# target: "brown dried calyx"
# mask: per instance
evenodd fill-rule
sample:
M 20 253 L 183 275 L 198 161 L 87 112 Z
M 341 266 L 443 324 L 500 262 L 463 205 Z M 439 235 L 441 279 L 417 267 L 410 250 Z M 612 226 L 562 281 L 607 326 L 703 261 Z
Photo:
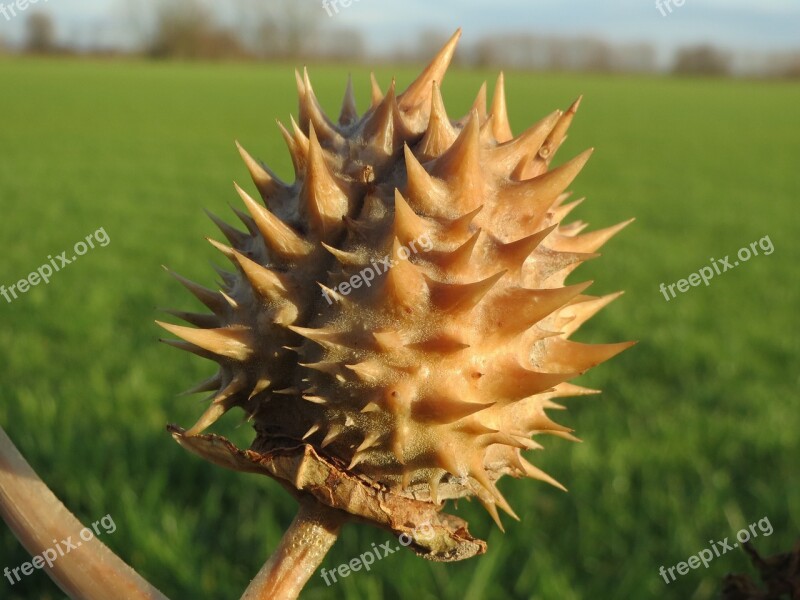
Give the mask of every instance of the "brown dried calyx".
M 475 495 L 500 525 L 497 507 L 517 517 L 495 486 L 504 474 L 558 483 L 522 457 L 522 451 L 542 447 L 530 438 L 542 432 L 573 440 L 571 430 L 552 421 L 545 410 L 562 408 L 559 398 L 595 393 L 567 381 L 629 347 L 631 343 L 587 345 L 568 339 L 584 322 L 619 295 L 586 296 L 588 284 L 564 285 L 567 276 L 627 223 L 587 233 L 583 222 L 562 223 L 581 200 L 568 202 L 566 190 L 591 155 L 589 150 L 555 168 L 550 166 L 580 103 L 550 114 L 514 139 L 508 122 L 501 74 L 489 109 L 484 84 L 469 114 L 457 122 L 447 117 L 439 87 L 458 41 L 459 31 L 404 93 L 397 95 L 393 81 L 385 95 L 373 79 L 372 106 L 359 118 L 349 82 L 338 123 L 328 118 L 320 108 L 307 73 L 297 75 L 299 118 L 281 129 L 295 165 L 295 183 L 285 183 L 240 148 L 262 202 L 236 186 L 249 214 L 236 211 L 247 231 L 238 230 L 212 216 L 231 245 L 211 241 L 233 264 L 218 292 L 178 278 L 213 314 L 173 313 L 197 328 L 161 324 L 184 341 L 168 342 L 219 363 L 219 372 L 192 391 L 215 391 L 210 407 L 188 432 L 172 429 L 179 443 L 216 463 L 240 470 L 269 474 L 294 491 L 402 534 L 428 519 L 440 529 L 435 548 L 416 545 L 422 555 L 442 560 L 463 558 L 483 551 L 484 544 L 469 537 L 464 523 L 439 512 L 445 500 Z M 243 407 L 258 433 L 251 450 L 239 451 L 221 438 L 200 434 L 233 406 Z

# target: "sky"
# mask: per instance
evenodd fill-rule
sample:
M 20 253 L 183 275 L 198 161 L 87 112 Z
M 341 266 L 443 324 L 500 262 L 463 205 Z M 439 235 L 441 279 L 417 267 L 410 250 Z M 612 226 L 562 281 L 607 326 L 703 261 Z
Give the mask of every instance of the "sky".
M 348 0 L 338 0 L 338 14 L 332 8 L 330 17 L 322 5 L 322 0 L 295 0 L 306 5 L 310 15 L 323 25 L 357 28 L 365 34 L 369 50 L 380 54 L 399 46 L 411 47 L 421 31 L 436 30 L 451 32 L 460 26 L 464 29 L 464 41 L 477 39 L 487 34 L 511 31 L 573 36 L 590 35 L 616 42 L 650 42 L 662 51 L 671 51 L 682 45 L 709 42 L 725 47 L 757 51 L 800 49 L 800 0 L 660 0 L 663 9 L 656 8 L 656 0 L 433 0 L 351 0 L 348 8 L 341 5 Z M 64 38 L 71 39 L 90 37 L 109 43 L 123 42 L 133 34 L 120 7 L 124 0 L 38 0 L 34 7 L 52 13 Z M 0 35 L 16 41 L 23 32 L 24 12 L 7 21 L 0 13 Z M 219 6 L 232 5 L 236 0 L 219 0 Z M 12 5 L 19 0 L 0 0 L 0 5 Z

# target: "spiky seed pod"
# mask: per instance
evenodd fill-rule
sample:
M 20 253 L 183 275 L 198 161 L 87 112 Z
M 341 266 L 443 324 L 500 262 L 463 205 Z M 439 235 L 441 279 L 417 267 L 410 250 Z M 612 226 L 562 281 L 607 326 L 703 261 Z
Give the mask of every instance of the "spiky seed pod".
M 501 73 L 488 111 L 484 84 L 470 113 L 457 122 L 447 116 L 439 88 L 459 37 L 458 31 L 411 86 L 398 96 L 393 81 L 384 94 L 373 79 L 372 107 L 361 117 L 357 115 L 350 81 L 338 122 L 330 120 L 320 107 L 307 72 L 296 74 L 300 118 L 281 130 L 292 156 L 296 179 L 288 185 L 239 147 L 261 200 L 236 187 L 248 213 L 237 213 L 247 229 L 241 232 L 212 216 L 231 246 L 211 242 L 233 263 L 220 292 L 178 278 L 214 315 L 175 314 L 197 328 L 161 324 L 183 340 L 170 343 L 218 362 L 220 372 L 189 391 L 217 391 L 210 406 L 186 436 L 197 436 L 231 408 L 240 406 L 254 422 L 259 453 L 303 443 L 352 474 L 398 496 L 438 505 L 448 499 L 475 495 L 500 525 L 497 506 L 515 516 L 495 484 L 502 475 L 525 476 L 561 485 L 523 458 L 521 451 L 540 447 L 531 436 L 546 433 L 574 440 L 571 430 L 552 421 L 547 413 L 560 398 L 593 393 L 567 381 L 624 350 L 630 343 L 587 345 L 569 340 L 577 328 L 616 296 L 585 296 L 589 283 L 565 285 L 566 277 L 627 223 L 582 235 L 580 221 L 565 225 L 562 221 L 580 201 L 568 203 L 568 188 L 591 155 L 591 149 L 553 169 L 550 164 L 579 105 L 550 114 L 517 137 L 511 136 Z

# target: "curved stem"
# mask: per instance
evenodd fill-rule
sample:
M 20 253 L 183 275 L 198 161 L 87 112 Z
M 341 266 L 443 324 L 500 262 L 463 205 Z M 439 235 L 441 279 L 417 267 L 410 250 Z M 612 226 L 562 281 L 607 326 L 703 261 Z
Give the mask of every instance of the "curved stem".
M 140 576 L 94 536 L 87 542 L 81 535 L 85 527 L 54 495 L 28 464 L 0 426 L 0 515 L 32 556 L 44 558 L 44 569 L 53 580 L 70 598 L 85 600 L 107 600 L 111 598 L 124 598 L 134 600 L 167 600 L 165 596 Z M 71 540 L 76 546 L 64 553 L 63 540 Z
M 312 500 L 301 501 L 298 513 L 288 529 L 284 534 L 278 547 L 247 588 L 241 600 L 292 600 L 298 597 L 302 589 L 337 539 L 341 526 L 348 518 L 346 514 Z

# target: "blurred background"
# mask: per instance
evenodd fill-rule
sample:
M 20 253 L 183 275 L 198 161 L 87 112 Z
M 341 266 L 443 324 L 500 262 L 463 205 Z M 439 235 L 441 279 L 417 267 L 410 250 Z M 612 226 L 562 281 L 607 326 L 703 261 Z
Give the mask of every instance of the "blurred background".
M 638 220 L 605 246 L 602 257 L 579 268 L 570 281 L 596 280 L 590 293 L 628 292 L 586 325 L 576 339 L 589 342 L 639 340 L 637 346 L 578 380 L 605 393 L 571 400 L 556 420 L 576 429 L 580 445 L 549 437 L 527 458 L 568 486 L 568 495 L 538 482 L 504 479 L 499 486 L 523 521 L 506 520 L 503 535 L 475 502 L 450 507 L 490 544 L 487 555 L 458 564 L 432 564 L 402 551 L 329 587 L 314 575 L 304 598 L 542 598 L 718 598 L 728 572 L 759 579 L 740 547 L 666 585 L 659 572 L 766 517 L 774 531 L 753 541 L 764 556 L 790 551 L 800 532 L 798 314 L 800 103 L 800 6 L 794 0 L 572 1 L 310 1 L 0 0 L 0 284 L 7 288 L 102 227 L 109 239 L 18 298 L 0 297 L 0 423 L 41 476 L 84 523 L 111 514 L 118 528 L 102 540 L 171 598 L 238 598 L 293 518 L 295 503 L 274 481 L 217 469 L 182 451 L 165 431 L 165 423 L 192 424 L 204 406 L 177 393 L 212 373 L 211 364 L 157 343 L 160 307 L 200 308 L 161 268 L 162 263 L 204 285 L 215 286 L 211 262 L 222 263 L 203 237 L 220 237 L 203 208 L 234 222 L 232 178 L 252 189 L 232 141 L 236 140 L 290 181 L 293 170 L 275 121 L 297 113 L 293 68 L 306 65 L 327 113 L 337 115 L 348 74 L 352 74 L 360 111 L 368 109 L 370 70 L 385 90 L 394 75 L 401 90 L 458 26 L 465 32 L 442 91 L 452 119 L 465 115 L 482 83 L 505 71 L 510 118 L 515 134 L 582 94 L 585 98 L 557 163 L 593 145 L 598 150 L 572 188 L 589 199 L 572 214 L 597 230 L 633 216 Z M 775 252 L 756 257 L 668 301 L 658 290 L 768 235 Z M 322 565 L 329 570 L 390 539 L 384 531 L 350 525 Z M 14 584 L 0 578 L 0 598 L 45 600 L 64 597 L 42 572 Z M 5 526 L 0 526 L 0 568 L 16 567 L 30 558 Z M 213 427 L 243 447 L 252 440 L 251 428 L 234 412 Z
M 72 0 L 68 2 L 25 0 L 21 10 L 14 1 L 0 12 L 0 49 L 7 52 L 91 56 L 132 56 L 141 58 L 199 60 L 267 60 L 292 59 L 360 62 L 391 61 L 425 61 L 452 32 L 455 21 L 473 34 L 463 44 L 456 62 L 464 66 L 484 66 L 553 71 L 660 73 L 666 72 L 761 77 L 800 77 L 799 7 L 791 0 L 768 0 L 757 5 L 743 0 L 654 0 L 643 2 L 622 0 L 603 7 L 589 0 L 549 1 L 529 7 L 520 0 L 501 0 L 493 3 L 447 0 L 431 5 L 420 1 L 394 2 L 383 0 L 235 0 L 225 3 L 202 0 Z

